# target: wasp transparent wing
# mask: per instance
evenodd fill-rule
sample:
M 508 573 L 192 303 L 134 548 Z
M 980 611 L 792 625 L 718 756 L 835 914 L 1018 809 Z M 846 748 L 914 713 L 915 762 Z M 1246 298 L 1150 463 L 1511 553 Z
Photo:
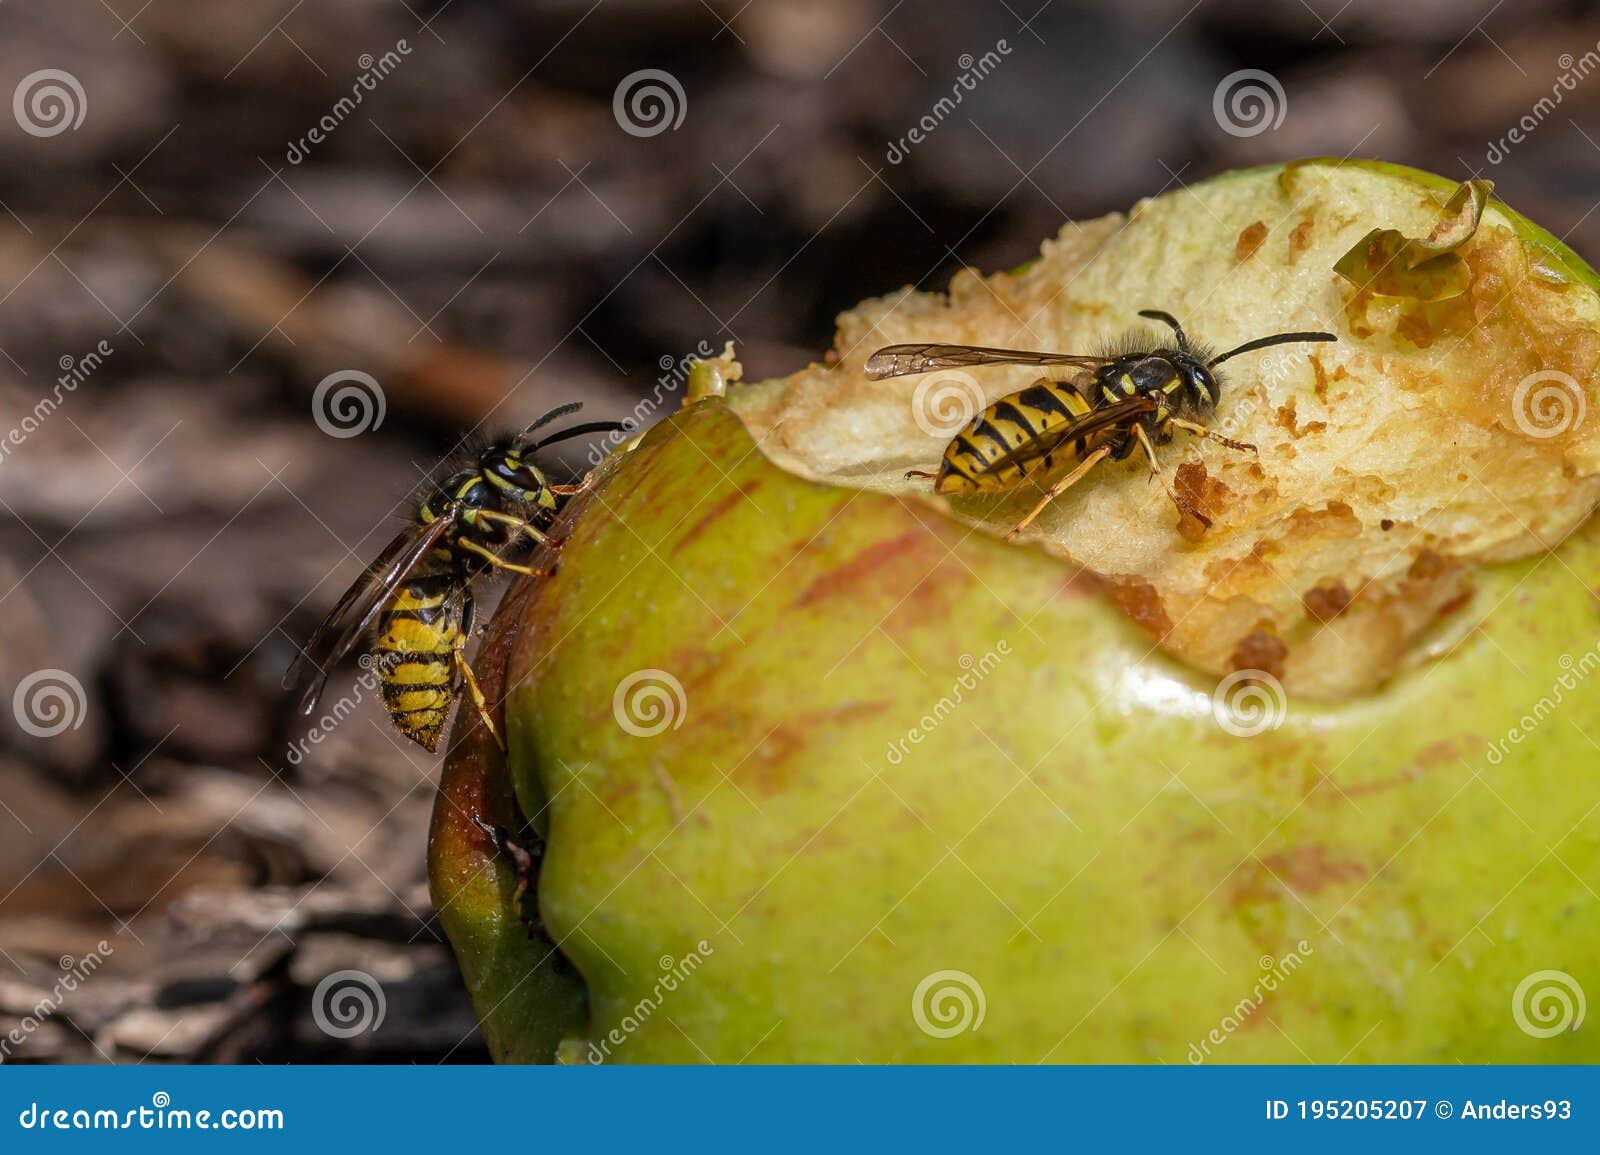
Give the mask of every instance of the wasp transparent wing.
M 456 524 L 459 512 L 453 507 L 425 525 L 418 524 L 397 536 L 342 596 L 289 667 L 283 679 L 283 688 L 299 694 L 301 714 L 309 714 L 315 707 L 329 672 L 361 639 L 381 609 L 416 566 Z
M 868 379 L 876 380 L 943 369 L 964 368 L 995 364 L 1053 365 L 1058 363 L 1095 368 L 1108 362 L 1102 357 L 952 344 L 897 344 L 879 349 L 867 359 L 865 367 Z

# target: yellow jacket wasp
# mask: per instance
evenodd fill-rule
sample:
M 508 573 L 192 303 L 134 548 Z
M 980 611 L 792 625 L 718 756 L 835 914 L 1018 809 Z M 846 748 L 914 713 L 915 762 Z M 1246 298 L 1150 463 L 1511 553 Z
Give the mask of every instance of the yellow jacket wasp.
M 1080 370 L 1071 380 L 1042 379 L 989 405 L 948 443 L 936 474 L 913 471 L 906 476 L 933 477 L 937 494 L 1003 492 L 1051 475 L 1062 460 L 1077 461 L 1076 467 L 1049 487 L 1034 508 L 1010 531 L 1013 536 L 1027 527 L 1053 500 L 1105 459 L 1122 460 L 1139 447 L 1178 508 L 1209 525 L 1207 516 L 1182 502 L 1162 475 L 1154 450 L 1180 428 L 1244 452 L 1255 447 L 1226 437 L 1202 424 L 1214 414 L 1223 386 L 1215 367 L 1235 356 L 1278 344 L 1337 341 L 1330 332 L 1288 332 L 1255 339 L 1217 356 L 1190 340 L 1172 314 L 1144 309 L 1138 315 L 1165 323 L 1173 330 L 1175 341 L 1168 347 L 1136 333 L 1101 355 L 1082 355 L 946 344 L 900 344 L 878 349 L 866 362 L 867 377 L 874 379 L 993 364 L 1066 365 Z

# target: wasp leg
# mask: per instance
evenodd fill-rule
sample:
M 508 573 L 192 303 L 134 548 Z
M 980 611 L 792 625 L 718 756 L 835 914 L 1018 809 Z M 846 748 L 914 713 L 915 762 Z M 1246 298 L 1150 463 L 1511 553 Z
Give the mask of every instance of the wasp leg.
M 1093 452 L 1068 474 L 1054 484 L 1028 514 L 1006 534 L 1008 538 L 1014 538 L 1031 524 L 1055 498 L 1082 478 L 1096 465 L 1111 453 L 1110 447 L 1103 447 Z
M 496 521 L 516 527 L 529 535 L 537 544 L 545 544 L 547 540 L 546 534 L 533 524 L 525 519 L 498 511 L 483 509 L 477 509 L 471 514 L 475 518 Z
M 546 487 L 554 494 L 558 496 L 571 496 L 581 491 L 583 487 L 582 485 L 547 485 Z
M 906 479 L 937 479 L 937 473 L 913 469 L 905 472 L 903 476 Z
M 1182 514 L 1191 516 L 1207 527 L 1212 526 L 1212 520 L 1203 512 L 1179 496 L 1168 483 L 1155 454 L 1155 449 L 1143 424 L 1136 424 L 1133 429 L 1149 461 L 1152 476 L 1160 480 L 1169 498 Z
M 1217 442 L 1237 451 L 1259 454 L 1257 448 L 1254 444 L 1238 441 L 1222 435 L 1202 425 L 1179 418 L 1171 418 L 1171 424 L 1175 427 L 1180 428 Z
M 535 569 L 531 567 L 506 561 L 478 543 L 464 536 L 457 539 L 457 546 L 482 557 L 495 568 L 530 576 L 550 576 L 551 571 Z
M 467 635 L 464 631 L 456 636 L 453 646 L 453 656 L 455 668 L 460 681 L 464 684 L 483 723 L 503 753 L 507 748 L 490 713 L 487 701 L 465 655 Z

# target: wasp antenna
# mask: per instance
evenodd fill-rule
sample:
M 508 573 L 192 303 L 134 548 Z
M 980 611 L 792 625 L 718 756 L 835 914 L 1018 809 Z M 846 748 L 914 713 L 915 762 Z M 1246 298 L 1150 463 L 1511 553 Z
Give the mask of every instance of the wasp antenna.
M 1187 347 L 1188 340 L 1176 318 L 1163 310 L 1148 309 L 1139 311 L 1138 316 L 1160 321 L 1171 327 L 1174 332 L 1180 347 Z
M 557 419 L 578 411 L 582 408 L 583 402 L 572 402 L 554 408 L 548 411 L 527 426 L 522 432 L 523 438 Z
M 1212 359 L 1207 367 L 1213 367 L 1228 359 L 1240 354 L 1279 344 L 1303 342 L 1335 342 L 1339 339 L 1332 333 L 1316 331 L 1282 333 L 1256 339 L 1245 343 Z
M 628 428 L 624 423 L 608 421 L 581 424 L 567 428 L 551 435 L 533 445 L 532 450 L 537 450 L 556 443 L 587 434 L 595 433 L 624 431 Z

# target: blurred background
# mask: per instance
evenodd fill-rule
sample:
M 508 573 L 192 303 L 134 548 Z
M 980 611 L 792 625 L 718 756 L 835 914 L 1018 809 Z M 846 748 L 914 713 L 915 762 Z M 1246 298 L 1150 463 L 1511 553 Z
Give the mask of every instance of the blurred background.
M 1069 217 L 1093 217 L 1240 165 L 1318 154 L 1378 157 L 1496 183 L 1501 196 L 1593 258 L 1600 241 L 1600 13 L 1594 4 L 1537 0 L 1009 0 L 982 4 L 904 0 L 14 0 L 0 5 L 0 683 L 0 712 L 0 1059 L 7 1061 L 482 1061 L 486 1056 L 425 891 L 423 853 L 437 767 L 341 675 L 329 687 L 355 708 L 307 749 L 277 683 L 296 645 L 401 524 L 412 491 L 465 436 L 517 428 L 556 402 L 584 400 L 589 417 L 657 419 L 677 406 L 684 358 L 734 339 L 752 377 L 791 372 L 828 347 L 836 312 L 906 283 L 939 289 L 962 264 L 995 270 L 1023 262 Z

